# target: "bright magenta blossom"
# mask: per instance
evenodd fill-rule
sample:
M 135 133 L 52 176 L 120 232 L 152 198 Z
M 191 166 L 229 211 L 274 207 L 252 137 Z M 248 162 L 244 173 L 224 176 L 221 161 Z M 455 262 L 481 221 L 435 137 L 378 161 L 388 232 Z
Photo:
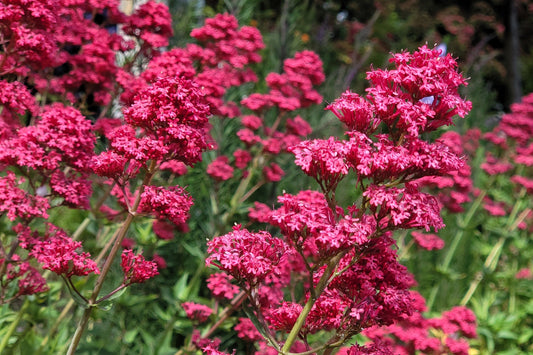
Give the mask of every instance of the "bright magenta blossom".
M 233 174 L 234 169 L 228 164 L 229 160 L 226 156 L 219 156 L 212 162 L 208 166 L 206 172 L 212 177 L 216 180 L 221 181 L 227 180 L 231 178 Z
M 181 304 L 181 305 L 185 311 L 188 318 L 192 320 L 198 321 L 200 323 L 207 321 L 209 317 L 213 312 L 211 308 L 205 305 L 199 304 L 192 302 L 185 302 Z
M 278 273 L 277 267 L 288 248 L 286 244 L 280 239 L 272 237 L 269 233 L 265 232 L 253 233 L 245 229 L 237 229 L 223 236 L 216 237 L 208 243 L 208 251 L 209 255 L 206 261 L 206 265 L 213 265 L 227 272 L 239 282 L 243 282 L 252 287 L 255 286 L 271 274 Z
M 183 188 L 176 186 L 172 187 L 146 186 L 141 198 L 141 202 L 139 208 L 144 212 L 148 212 L 153 214 L 160 219 L 167 218 L 174 224 L 179 225 L 186 222 L 189 216 L 189 210 L 193 202 L 191 197 L 187 194 Z
M 90 254 L 86 252 L 77 252 L 81 247 L 81 242 L 72 240 L 64 231 L 54 226 L 50 225 L 50 231 L 42 238 L 36 235 L 31 235 L 29 228 L 21 227 L 17 228 L 21 247 L 30 250 L 29 255 L 35 258 L 38 262 L 42 264 L 43 269 L 47 269 L 55 273 L 66 277 L 77 276 L 85 276 L 91 273 L 99 274 L 100 272 L 95 262 L 90 258 Z
M 141 255 L 135 255 L 132 250 L 127 249 L 122 252 L 122 257 L 121 265 L 124 275 L 124 283 L 127 285 L 137 283 L 142 283 L 151 278 L 159 274 L 158 272 L 156 263 L 152 261 L 148 261 Z
M 17 180 L 14 173 L 8 171 L 6 176 L 0 178 L 0 213 L 6 213 L 8 218 L 12 221 L 16 219 L 16 218 L 29 219 L 36 217 L 48 218 L 47 211 L 50 207 L 48 200 L 46 198 L 29 194 L 17 186 L 25 181 L 22 179 Z

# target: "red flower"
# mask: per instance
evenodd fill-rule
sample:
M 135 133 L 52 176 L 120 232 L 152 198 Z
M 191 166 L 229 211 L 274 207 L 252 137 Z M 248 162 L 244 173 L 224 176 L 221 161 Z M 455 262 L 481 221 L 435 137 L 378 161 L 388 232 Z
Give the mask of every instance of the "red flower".
M 219 156 L 212 162 L 208 166 L 206 172 L 212 177 L 216 180 L 220 181 L 224 181 L 230 179 L 233 175 L 234 169 L 228 163 L 229 159 L 225 156 Z
M 181 304 L 181 305 L 185 311 L 189 319 L 197 321 L 200 323 L 206 322 L 213 311 L 210 307 L 192 302 L 185 302 Z
M 122 252 L 122 258 L 121 265 L 124 275 L 124 284 L 129 285 L 135 283 L 142 283 L 151 278 L 159 274 L 157 269 L 157 265 L 154 261 L 146 261 L 142 255 L 135 255 L 132 250 L 127 249 Z

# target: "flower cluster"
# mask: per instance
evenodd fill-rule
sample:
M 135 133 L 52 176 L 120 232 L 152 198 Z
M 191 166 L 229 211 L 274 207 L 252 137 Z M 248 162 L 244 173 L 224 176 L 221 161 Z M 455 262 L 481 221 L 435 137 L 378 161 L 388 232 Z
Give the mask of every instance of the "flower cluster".
M 274 238 L 267 232 L 251 232 L 239 229 L 209 241 L 207 262 L 230 274 L 247 293 L 251 303 L 263 321 L 263 331 L 277 330 L 289 334 L 285 344 L 277 351 L 288 351 L 295 342 L 295 334 L 306 340 L 308 334 L 329 330 L 332 343 L 340 344 L 356 334 L 373 326 L 388 326 L 421 311 L 415 307 L 415 299 L 408 290 L 416 281 L 397 260 L 392 232 L 401 229 L 439 229 L 443 227 L 438 199 L 431 195 L 420 191 L 420 177 L 446 176 L 464 168 L 465 163 L 454 148 L 442 141 L 428 142 L 419 135 L 452 123 L 453 115 L 465 116 L 472 104 L 459 96 L 458 88 L 466 82 L 456 70 L 457 64 L 450 56 L 440 56 L 440 52 L 424 46 L 412 54 L 406 52 L 392 56 L 393 70 L 371 70 L 366 74 L 370 84 L 365 97 L 347 91 L 328 107 L 348 128 L 346 139 L 294 141 L 290 149 L 303 172 L 315 179 L 323 191 L 302 191 L 296 195 L 286 193 L 277 200 L 282 206 L 274 210 L 258 202 L 250 212 L 250 217 L 278 228 L 282 239 Z M 262 142 L 263 149 L 271 153 L 279 152 L 272 140 L 278 136 L 272 131 L 267 142 L 254 132 L 264 124 L 260 111 L 275 105 L 282 110 L 291 110 L 316 101 L 309 89 L 324 79 L 317 70 L 319 61 L 306 51 L 285 62 L 285 74 L 270 74 L 267 80 L 271 93 L 251 95 L 241 103 L 259 115 L 243 116 L 242 123 L 247 127 L 237 134 L 249 147 Z M 336 192 L 339 182 L 349 176 L 354 171 L 356 178 L 354 186 L 360 190 L 360 200 L 344 208 L 337 205 Z M 290 286 L 294 282 L 303 282 L 303 297 L 289 299 L 272 291 Z M 310 132 L 296 119 L 286 126 L 302 135 Z M 365 353 L 364 348 L 355 347 L 349 353 Z M 283 273 L 277 265 L 283 265 L 290 273 Z M 274 244 L 280 244 L 277 255 L 272 249 Z M 282 105 L 276 101 L 283 96 Z M 431 247 L 438 247 L 434 240 Z
M 183 302 L 182 306 L 186 313 L 188 318 L 192 320 L 199 321 L 197 322 L 202 323 L 206 321 L 212 313 L 212 309 L 205 305 L 199 304 L 192 302 Z
M 279 273 L 277 267 L 288 248 L 284 242 L 279 238 L 275 238 L 266 232 L 252 233 L 245 229 L 239 229 L 235 228 L 234 231 L 208 242 L 208 250 L 209 256 L 206 260 L 206 265 L 213 265 L 225 271 L 233 277 L 239 282 L 245 283 L 252 287 L 265 279 L 268 275 Z
M 168 188 L 152 186 L 147 186 L 141 196 L 141 202 L 139 206 L 140 210 L 152 213 L 161 219 L 165 218 L 177 225 L 185 223 L 189 216 L 188 212 L 192 203 L 192 199 L 182 188 L 177 186 Z
M 44 237 L 40 237 L 30 232 L 29 228 L 18 227 L 20 245 L 29 251 L 29 256 L 33 257 L 41 264 L 43 268 L 68 278 L 72 276 L 85 276 L 91 273 L 99 274 L 99 270 L 95 262 L 90 258 L 90 254 L 86 252 L 77 253 L 77 250 L 81 248 L 81 242 L 72 240 L 64 231 L 52 225 L 49 225 L 49 230 Z
M 121 265 L 124 275 L 124 279 L 123 283 L 126 285 L 137 283 L 142 283 L 151 278 L 159 274 L 156 263 L 152 261 L 148 261 L 141 255 L 135 255 L 132 250 L 127 249 L 122 252 L 121 259 Z
M 421 295 L 413 292 L 413 296 L 416 300 L 417 312 L 393 325 L 383 328 L 375 327 L 365 330 L 364 334 L 377 344 L 395 354 L 410 354 L 414 351 L 436 354 L 450 354 L 465 355 L 469 354 L 468 338 L 473 338 L 477 337 L 476 326 L 476 318 L 472 311 L 464 307 L 455 307 L 448 311 L 443 312 L 441 318 L 424 318 L 421 313 L 426 311 L 424 300 Z M 442 334 L 442 336 L 433 336 L 433 334 Z
M 268 94 L 263 94 L 255 93 L 242 100 L 242 104 L 250 110 L 258 112 L 270 107 L 275 106 L 285 111 L 290 111 L 309 106 L 314 103 L 319 103 L 323 100 L 321 96 L 313 87 L 322 83 L 325 78 L 322 68 L 322 63 L 320 59 L 314 52 L 308 51 L 303 51 L 295 54 L 294 58 L 285 59 L 283 67 L 284 73 L 280 74 L 275 73 L 271 73 L 266 77 L 266 82 L 270 90 Z

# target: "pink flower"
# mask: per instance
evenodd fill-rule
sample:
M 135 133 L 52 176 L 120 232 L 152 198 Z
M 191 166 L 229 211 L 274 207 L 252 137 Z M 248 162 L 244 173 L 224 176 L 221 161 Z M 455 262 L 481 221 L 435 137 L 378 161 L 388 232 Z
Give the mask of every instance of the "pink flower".
M 46 283 L 46 279 L 42 277 L 38 270 L 31 266 L 29 262 L 24 262 L 20 261 L 20 257 L 15 254 L 12 257 L 11 262 L 6 265 L 8 283 L 11 280 L 18 279 L 18 289 L 17 296 L 26 295 L 30 295 L 47 291 L 49 289 Z M 0 259 L 0 266 L 6 261 L 4 259 Z
M 275 182 L 281 180 L 282 176 L 286 175 L 279 165 L 275 163 L 271 163 L 269 166 L 265 166 L 263 169 L 263 174 L 265 177 L 267 181 Z
M 269 233 L 265 232 L 252 233 L 245 229 L 241 230 L 235 230 L 225 235 L 216 237 L 212 240 L 208 242 L 208 256 L 206 260 L 206 265 L 213 265 L 220 269 L 225 271 L 235 278 L 239 282 L 244 282 L 253 287 L 270 275 L 278 272 L 276 268 L 285 252 L 289 251 L 287 245 L 280 239 L 272 237 Z
M 277 330 L 283 331 L 289 333 L 303 309 L 301 305 L 297 303 L 287 302 L 283 302 L 280 306 L 274 309 L 267 313 L 266 318 L 269 322 L 270 326 Z
M 529 280 L 533 279 L 533 274 L 529 268 L 522 268 L 515 274 L 515 278 L 518 279 L 525 279 Z
M 90 254 L 86 252 L 79 253 L 75 251 L 81 247 L 81 242 L 72 240 L 64 231 L 54 226 L 50 226 L 50 230 L 44 238 L 33 238 L 25 248 L 31 249 L 29 255 L 35 258 L 38 262 L 42 264 L 43 269 L 48 269 L 55 273 L 66 277 L 77 276 L 85 276 L 91 273 L 99 274 L 100 272 L 95 262 L 90 258 Z
M 196 321 L 200 323 L 206 322 L 213 311 L 210 307 L 192 302 L 185 302 L 181 304 L 181 305 L 185 311 L 188 318 Z
M 235 285 L 231 284 L 230 280 L 234 278 L 224 273 L 216 273 L 209 276 L 207 280 L 207 286 L 208 288 L 216 298 L 220 298 L 231 299 L 239 292 L 239 288 Z
M 152 260 L 156 265 L 158 270 L 165 269 L 167 268 L 167 264 L 165 259 L 161 256 L 157 254 L 155 254 L 152 256 Z
M 93 157 L 92 162 L 93 165 L 92 168 L 95 173 L 100 176 L 108 177 L 114 179 L 118 179 L 122 175 L 124 171 L 125 165 L 127 161 L 123 156 L 119 155 L 114 152 L 103 152 L 99 155 Z
M 50 208 L 48 200 L 44 197 L 31 195 L 18 187 L 25 180 L 21 179 L 17 180 L 15 175 L 12 171 L 7 171 L 7 175 L 0 178 L 0 212 L 7 213 L 8 219 L 12 221 L 17 218 L 28 219 L 36 218 L 37 217 L 48 218 L 47 210 Z
M 299 116 L 297 116 L 293 119 L 288 119 L 286 123 L 287 129 L 288 132 L 299 136 L 306 136 L 312 133 L 312 129 L 309 123 L 304 120 Z
M 156 263 L 152 261 L 146 261 L 142 255 L 135 255 L 132 250 L 127 249 L 122 252 L 121 259 L 122 257 L 121 265 L 124 275 L 124 284 L 129 285 L 135 283 L 142 283 L 151 278 L 159 274 L 158 272 Z
M 124 32 L 129 35 L 136 36 L 143 40 L 148 47 L 155 48 L 164 47 L 168 45 L 168 39 L 172 36 L 173 32 L 171 23 L 172 19 L 167 6 L 164 4 L 153 1 L 148 1 L 139 7 L 129 19 L 128 24 L 124 26 Z
M 484 200 L 483 207 L 490 215 L 495 216 L 503 216 L 507 215 L 506 207 L 505 203 L 501 202 L 496 202 L 492 200 L 488 197 L 485 197 Z
M 248 217 L 252 220 L 256 220 L 256 221 L 265 223 L 269 222 L 270 218 L 271 209 L 265 204 L 256 201 L 255 203 L 254 201 L 254 207 L 250 207 Z
M 233 154 L 235 159 L 235 166 L 239 169 L 244 169 L 252 159 L 252 157 L 249 151 L 241 149 L 237 149 Z
M 191 197 L 187 194 L 183 188 L 176 186 L 169 187 L 151 186 L 146 186 L 143 193 L 139 207 L 141 211 L 152 213 L 159 219 L 167 218 L 174 224 L 179 225 L 186 222 L 189 216 L 189 210 L 193 202 Z
M 319 183 L 323 184 L 324 188 L 328 191 L 334 188 L 343 177 L 348 174 L 348 165 L 346 159 L 346 149 L 344 143 L 336 140 L 332 136 L 327 140 L 317 140 L 305 141 L 289 149 L 295 156 L 295 163 L 300 166 L 303 171 L 308 175 L 316 179 Z
M 444 241 L 434 234 L 426 234 L 414 231 L 411 234 L 416 243 L 421 247 L 427 250 L 435 250 L 433 249 L 439 250 L 444 247 Z
M 201 153 L 209 148 L 207 141 L 208 118 L 211 114 L 211 109 L 200 87 L 193 81 L 180 78 L 169 77 L 161 78 L 148 87 L 142 90 L 135 96 L 133 104 L 124 110 L 125 121 L 132 126 L 143 128 L 147 133 L 146 137 L 138 138 L 133 130 L 123 130 L 122 134 L 115 133 L 112 146 L 123 154 L 127 153 L 126 157 L 143 161 L 150 159 L 178 159 L 186 164 L 191 165 L 201 160 Z M 137 153 L 136 149 L 142 151 Z M 150 150 L 155 152 L 149 154 Z
M 235 331 L 237 331 L 237 336 L 242 339 L 251 342 L 259 341 L 264 339 L 263 337 L 256 328 L 252 322 L 249 318 L 244 318 L 240 317 L 238 323 L 234 328 Z
M 529 179 L 523 176 L 517 175 L 513 175 L 510 180 L 515 183 L 522 186 L 523 187 L 527 190 L 528 194 L 533 194 L 533 179 Z
M 187 167 L 183 162 L 175 160 L 171 160 L 165 162 L 160 165 L 160 169 L 163 170 L 167 170 L 171 171 L 174 175 L 179 176 L 185 175 L 187 172 Z
M 230 179 L 233 175 L 234 169 L 228 163 L 229 159 L 225 156 L 219 156 L 212 162 L 208 166 L 206 172 L 217 181 L 224 181 Z
M 262 126 L 263 122 L 261 118 L 257 116 L 253 115 L 246 115 L 241 118 L 241 122 L 243 126 L 252 130 L 256 130 Z
M 155 220 L 152 225 L 152 229 L 154 233 L 155 233 L 157 237 L 163 240 L 172 240 L 174 237 L 174 233 L 175 225 L 169 223 L 163 220 Z

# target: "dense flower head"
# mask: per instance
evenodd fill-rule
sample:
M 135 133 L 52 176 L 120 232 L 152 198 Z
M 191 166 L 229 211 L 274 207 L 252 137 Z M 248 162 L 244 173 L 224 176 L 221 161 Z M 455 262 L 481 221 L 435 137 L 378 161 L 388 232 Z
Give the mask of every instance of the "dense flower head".
M 448 173 L 441 176 L 426 176 L 416 181 L 421 186 L 427 186 L 433 188 L 438 191 L 437 196 L 440 204 L 451 212 L 455 213 L 464 211 L 462 205 L 472 200 L 470 196 L 473 191 L 473 183 L 471 177 L 471 169 L 469 164 L 464 164 L 457 170 L 450 170 Z M 456 132 L 450 131 L 445 133 L 439 138 L 439 142 L 443 143 L 452 150 L 455 155 L 463 155 L 468 150 L 474 153 L 477 142 L 474 138 L 479 135 L 479 130 L 470 130 L 463 137 Z M 466 146 L 468 143 L 471 147 Z
M 239 282 L 245 282 L 249 287 L 253 287 L 266 278 L 270 274 L 279 272 L 276 267 L 280 262 L 282 257 L 288 250 L 288 246 L 280 239 L 272 237 L 268 232 L 263 231 L 255 233 L 249 231 L 245 229 L 233 229 L 235 230 L 225 235 L 216 237 L 212 240 L 208 242 L 208 256 L 206 260 L 206 265 L 213 265 L 233 276 Z
M 379 224 L 383 228 L 423 228 L 428 232 L 432 227 L 436 230 L 440 229 L 444 226 L 440 213 L 438 202 L 434 196 L 424 193 L 418 191 L 415 186 L 407 183 L 406 187 L 400 188 L 392 187 L 388 188 L 380 185 L 370 185 L 363 194 L 368 200 L 370 205 L 370 209 L 375 213 Z
M 154 214 L 159 219 L 167 218 L 174 224 L 179 225 L 186 222 L 189 216 L 189 210 L 193 202 L 191 197 L 186 193 L 184 189 L 178 186 L 168 187 L 154 186 L 150 185 L 145 187 L 143 194 L 142 192 L 141 201 L 139 207 L 141 211 Z
M 451 125 L 453 116 L 457 115 L 464 117 L 471 108 L 471 102 L 465 100 L 460 97 L 458 91 L 459 86 L 466 85 L 465 79 L 456 71 L 457 63 L 450 55 L 440 57 L 440 51 L 423 46 L 413 53 L 403 52 L 395 55 L 390 60 L 396 68 L 389 70 L 374 69 L 366 73 L 371 85 L 367 90 L 367 95 L 363 97 L 348 91 L 328 107 L 335 115 L 351 129 L 364 133 L 374 132 L 381 122 L 406 135 L 414 137 L 425 131 L 431 131 L 443 125 Z
M 508 140 L 516 142 L 517 147 L 524 147 L 533 142 L 533 93 L 530 93 L 522 98 L 522 102 L 511 104 L 511 112 L 504 115 L 496 128 L 491 132 L 488 133 L 483 137 L 504 148 L 511 142 L 507 142 Z
M 286 193 L 278 198 L 278 202 L 283 206 L 269 213 L 270 224 L 280 228 L 281 232 L 291 241 L 297 245 L 303 245 L 307 238 L 316 234 L 334 224 L 334 217 L 323 194 L 319 192 L 310 190 L 299 191 L 298 195 L 293 195 Z
M 47 291 L 49 289 L 47 285 L 46 280 L 39 272 L 37 269 L 30 265 L 30 263 L 26 261 L 22 261 L 19 255 L 14 254 L 8 262 L 6 268 L 6 273 L 7 283 L 13 280 L 17 280 L 18 291 L 15 296 L 30 295 Z M 0 259 L 0 266 L 2 266 L 6 259 Z
M 127 159 L 120 155 L 119 155 L 112 151 L 107 151 L 93 157 L 92 162 L 92 168 L 95 173 L 100 176 L 107 177 L 114 179 L 117 179 L 123 174 Z
M 167 5 L 154 1 L 147 1 L 147 2 L 138 7 L 134 13 L 129 17 L 128 22 L 123 29 L 126 34 L 140 38 L 143 42 L 144 50 L 164 47 L 168 45 L 168 39 L 172 36 L 173 32 L 171 23 L 172 19 Z
M 239 291 L 239 287 L 231 283 L 232 278 L 230 275 L 223 273 L 214 273 L 209 276 L 207 280 L 207 286 L 213 295 L 218 299 L 232 299 Z
M 185 302 L 181 304 L 181 305 L 185 311 L 188 318 L 196 321 L 200 323 L 207 321 L 209 317 L 213 312 L 211 308 L 205 305 L 199 304 L 192 302 Z
M 171 240 L 175 237 L 174 236 L 175 225 L 174 225 L 163 220 L 155 220 L 152 224 L 152 229 L 155 235 L 159 238 L 163 240 Z
M 135 255 L 132 250 L 128 249 L 123 250 L 121 257 L 121 265 L 124 275 L 124 284 L 128 285 L 136 283 L 142 283 L 151 278 L 159 274 L 156 263 L 152 261 L 147 261 L 141 254 Z
M 153 144 L 148 142 L 139 146 L 148 145 L 158 148 L 159 152 L 154 157 L 169 159 L 179 159 L 189 166 L 201 160 L 201 153 L 209 148 L 207 140 L 208 119 L 211 113 L 211 109 L 199 87 L 191 80 L 167 77 L 158 80 L 137 94 L 132 105 L 124 110 L 124 118 L 128 124 L 144 129 L 148 135 L 144 138 L 154 140 Z M 120 149 L 121 144 L 128 146 L 128 141 L 117 142 L 118 136 L 114 142 L 115 146 Z M 123 150 L 134 154 L 134 147 Z M 130 132 L 129 137 L 134 136 L 134 132 Z M 145 158 L 151 158 L 150 154 Z
M 237 336 L 244 340 L 253 342 L 263 340 L 263 337 L 256 328 L 252 321 L 248 318 L 242 318 L 242 317 L 238 319 L 238 324 L 234 328 L 235 331 L 237 331 Z
M 21 167 L 27 167 L 37 170 L 55 170 L 62 163 L 81 171 L 88 171 L 93 152 L 95 138 L 91 131 L 91 123 L 75 108 L 57 103 L 46 107 L 36 125 L 20 128 L 16 136 L 0 144 L 0 162 Z
M 375 183 L 395 179 L 402 178 L 406 180 L 411 180 L 425 176 L 438 176 L 450 173 L 462 168 L 465 164 L 461 158 L 455 154 L 445 145 L 439 142 L 429 143 L 416 137 L 406 137 L 401 145 L 397 144 L 386 135 L 376 135 L 376 141 L 371 140 L 368 136 L 359 132 L 353 131 L 349 132 L 350 138 L 345 144 L 344 151 L 349 167 L 355 171 L 359 176 L 371 178 Z
M 374 70 L 367 73 L 367 78 L 371 83 L 371 87 L 367 91 L 369 95 L 369 100 L 373 103 L 382 122 L 408 134 L 416 136 L 421 132 L 433 130 L 443 125 L 451 125 L 453 116 L 465 117 L 471 108 L 471 102 L 464 100 L 459 96 L 458 89 L 461 85 L 466 85 L 466 81 L 461 74 L 456 71 L 457 64 L 450 54 L 442 57 L 440 50 L 433 49 L 423 46 L 413 53 L 405 52 L 395 54 L 390 60 L 396 68 L 389 70 Z M 421 100 L 430 96 L 433 100 Z
M 35 258 L 38 262 L 42 264 L 43 269 L 49 270 L 55 273 L 66 277 L 77 276 L 85 276 L 91 273 L 99 274 L 100 272 L 95 262 L 90 258 L 90 254 L 86 252 L 76 252 L 83 246 L 81 242 L 72 240 L 64 231 L 52 225 L 49 225 L 49 230 L 44 237 L 39 237 L 34 234 L 30 234 L 29 229 L 19 228 L 19 239 L 21 247 L 30 250 L 29 255 Z
M 445 244 L 444 241 L 435 234 L 427 234 L 415 231 L 414 230 L 411 234 L 413 238 L 417 245 L 424 249 L 429 250 L 438 250 L 443 248 Z
M 0 213 L 6 213 L 7 217 L 12 221 L 17 218 L 26 219 L 36 218 L 37 217 L 48 218 L 47 211 L 50 207 L 48 200 L 45 198 L 37 195 L 33 196 L 17 186 L 25 181 L 22 179 L 17 179 L 14 173 L 10 171 L 8 171 L 6 176 L 0 177 Z
M 252 156 L 248 150 L 241 149 L 237 149 L 233 154 L 233 155 L 235 159 L 234 165 L 239 169 L 243 169 L 247 167 L 248 163 L 252 160 Z
M 260 33 L 255 27 L 245 26 L 238 30 L 238 23 L 236 18 L 232 15 L 226 13 L 224 14 L 218 14 L 212 18 L 206 19 L 204 27 L 193 29 L 190 36 L 202 42 L 206 43 L 206 47 L 214 51 L 217 57 L 227 61 L 233 66 L 237 68 L 241 68 L 248 64 L 260 62 L 261 58 L 257 51 L 265 47 Z
M 281 180 L 281 179 L 285 174 L 285 173 L 281 167 L 276 163 L 270 163 L 270 164 L 264 167 L 263 170 L 263 175 L 266 180 L 270 182 L 276 182 Z
M 200 88 L 193 81 L 185 79 L 172 77 L 164 77 L 156 81 L 150 86 L 138 93 L 134 100 L 134 104 L 124 110 L 124 117 L 126 122 L 134 126 L 143 128 L 151 132 L 156 132 L 161 129 L 167 129 L 178 126 L 180 124 L 186 124 L 196 128 L 203 128 L 207 124 L 210 113 L 210 109 Z
M 241 104 L 253 111 L 259 112 L 274 106 L 278 107 L 284 111 L 289 111 L 310 106 L 312 104 L 320 103 L 323 97 L 315 90 L 314 86 L 321 84 L 324 80 L 324 76 L 321 59 L 314 52 L 308 51 L 303 51 L 295 54 L 294 58 L 289 58 L 284 61 L 284 73 L 280 74 L 276 73 L 271 73 L 265 78 L 270 91 L 266 94 L 254 93 L 241 101 Z
M 209 164 L 206 170 L 207 174 L 213 178 L 218 181 L 222 181 L 230 179 L 233 175 L 234 169 L 229 165 L 229 161 L 228 157 L 224 156 L 219 156 L 213 161 Z
M 14 116 L 12 115 L 22 115 L 27 112 L 36 113 L 37 109 L 36 101 L 34 96 L 32 96 L 28 88 L 18 81 L 12 82 L 8 82 L 4 80 L 0 80 L 0 107 L 2 107 L 2 111 L 0 115 L 3 119 L 8 120 Z M 13 129 L 18 128 L 21 124 L 14 119 Z M 6 133 L 9 135 L 12 132 Z
M 395 324 L 380 328 L 374 327 L 368 329 L 364 331 L 364 335 L 371 339 L 374 344 L 385 344 L 394 350 L 394 354 L 408 354 L 414 351 L 419 351 L 424 353 L 465 355 L 469 354 L 469 349 L 468 338 L 476 338 L 476 319 L 472 311 L 464 307 L 454 307 L 452 310 L 443 312 L 442 317 L 438 318 L 425 318 L 421 312 L 425 311 L 425 306 L 409 316 L 405 317 Z M 413 292 L 413 296 L 420 298 L 422 297 L 417 293 Z
M 328 287 L 339 292 L 339 297 L 350 300 L 350 314 L 353 318 L 349 320 L 352 327 L 356 325 L 365 328 L 375 324 L 387 325 L 402 317 L 409 314 L 413 311 L 412 298 L 407 290 L 415 284 L 413 277 L 409 274 L 404 266 L 398 263 L 396 253 L 390 246 L 394 243 L 389 235 L 384 235 L 369 242 L 366 246 L 365 252 L 360 256 L 356 263 L 352 263 L 352 259 L 358 254 L 350 251 L 341 261 L 340 268 L 347 267 L 346 272 L 336 277 Z
M 349 167 L 346 161 L 346 147 L 342 142 L 331 137 L 327 140 L 316 139 L 314 140 L 308 140 L 290 148 L 290 150 L 295 156 L 295 164 L 299 166 L 308 175 L 316 179 L 326 191 L 330 191 L 335 188 L 338 183 L 348 172 Z
M 10 73 L 25 74 L 29 70 L 54 65 L 58 48 L 54 40 L 53 32 L 58 19 L 57 15 L 60 4 L 56 1 L 42 0 L 37 0 L 30 3 L 22 0 L 6 0 L 0 6 L 0 21 L 2 29 L 2 37 L 5 43 L 10 43 L 0 54 L 0 61 L 3 65 L 0 69 L 1 73 Z

